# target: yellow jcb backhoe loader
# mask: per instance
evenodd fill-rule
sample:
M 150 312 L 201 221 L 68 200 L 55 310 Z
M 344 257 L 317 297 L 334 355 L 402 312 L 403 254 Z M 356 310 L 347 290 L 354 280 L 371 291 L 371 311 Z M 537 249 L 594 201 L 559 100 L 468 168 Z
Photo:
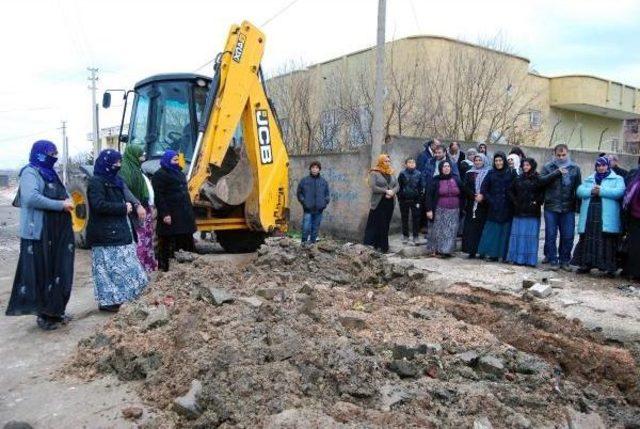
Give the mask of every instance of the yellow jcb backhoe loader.
M 286 232 L 288 216 L 288 156 L 275 112 L 267 96 L 260 66 L 265 44 L 265 35 L 257 28 L 245 20 L 241 25 L 232 25 L 223 52 L 216 57 L 213 79 L 195 74 L 168 74 L 152 76 L 137 83 L 132 91 L 123 91 L 125 100 L 119 139 L 119 143 L 140 145 L 145 148 L 147 159 L 143 164 L 143 171 L 150 176 L 159 168 L 159 160 L 166 149 L 178 150 L 183 160 L 199 231 L 214 231 L 218 241 L 227 252 L 254 251 L 263 241 L 266 236 L 277 231 Z M 86 196 L 86 180 L 92 173 L 91 166 L 84 166 L 83 177 L 77 177 L 68 188 L 76 206 L 73 216 L 73 223 L 77 244 L 83 248 L 85 241 L 85 229 L 91 213 Z M 128 133 L 124 132 L 127 103 L 130 93 L 134 94 Z M 103 107 L 109 108 L 112 90 L 108 90 L 103 96 Z

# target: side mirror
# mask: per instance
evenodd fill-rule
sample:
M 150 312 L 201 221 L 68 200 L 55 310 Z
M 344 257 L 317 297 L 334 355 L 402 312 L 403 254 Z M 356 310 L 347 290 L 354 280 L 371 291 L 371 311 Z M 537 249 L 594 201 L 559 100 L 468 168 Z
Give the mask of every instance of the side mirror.
M 108 108 L 110 107 L 111 103 L 111 95 L 109 92 L 105 92 L 103 95 L 102 104 L 103 108 L 107 109 Z
M 128 135 L 126 134 L 122 134 L 120 137 L 120 142 L 123 143 L 128 143 L 129 139 Z

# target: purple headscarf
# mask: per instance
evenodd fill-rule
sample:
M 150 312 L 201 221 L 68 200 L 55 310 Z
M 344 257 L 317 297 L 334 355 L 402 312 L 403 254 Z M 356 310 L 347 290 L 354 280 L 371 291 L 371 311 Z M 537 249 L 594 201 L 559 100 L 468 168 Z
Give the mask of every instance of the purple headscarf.
M 172 158 L 178 155 L 176 151 L 168 149 L 169 150 L 165 150 L 160 162 L 161 166 L 168 170 L 181 171 L 183 171 L 182 170 L 179 165 L 171 163 Z
M 53 167 L 59 158 L 49 155 L 49 154 L 58 152 L 55 144 L 47 140 L 39 140 L 34 143 L 31 149 L 28 166 L 29 166 L 39 171 L 44 180 L 48 182 L 60 181 L 58 176 Z
M 94 174 L 105 178 L 109 182 L 123 190 L 124 186 L 122 179 L 118 175 L 119 168 L 113 165 L 122 159 L 122 155 L 118 151 L 111 149 L 107 149 L 100 152 L 100 153 L 94 164 Z
M 596 184 L 600 185 L 603 179 L 607 177 L 611 174 L 610 160 L 606 157 L 599 157 L 595 162 L 596 171 L 595 174 L 595 178 Z M 606 166 L 608 170 L 604 173 L 600 173 L 596 170 L 598 166 Z

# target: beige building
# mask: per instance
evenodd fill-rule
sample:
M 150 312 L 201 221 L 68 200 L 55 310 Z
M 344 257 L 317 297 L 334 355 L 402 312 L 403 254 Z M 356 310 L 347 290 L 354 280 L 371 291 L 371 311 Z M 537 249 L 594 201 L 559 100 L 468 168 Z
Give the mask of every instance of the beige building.
M 546 77 L 532 70 L 529 59 L 504 52 L 501 45 L 494 41 L 482 46 L 438 36 L 413 36 L 385 44 L 385 126 L 387 135 L 400 135 L 420 137 L 431 136 L 469 141 L 482 141 L 541 146 L 549 146 L 563 141 L 575 148 L 623 152 L 637 152 L 637 146 L 624 147 L 624 120 L 640 119 L 640 95 L 638 89 L 625 84 L 585 75 Z M 375 49 L 370 48 L 298 70 L 287 70 L 267 82 L 269 92 L 276 105 L 287 143 L 293 153 L 345 150 L 371 141 L 371 127 Z

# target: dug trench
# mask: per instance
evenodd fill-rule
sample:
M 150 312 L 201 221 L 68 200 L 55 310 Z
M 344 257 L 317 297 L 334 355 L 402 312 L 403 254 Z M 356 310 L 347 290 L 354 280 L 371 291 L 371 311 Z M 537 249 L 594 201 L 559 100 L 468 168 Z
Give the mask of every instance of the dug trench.
M 563 318 L 532 297 L 496 293 L 461 283 L 441 291 L 432 288 L 427 275 L 407 262 L 395 263 L 363 246 L 326 241 L 313 248 L 302 248 L 288 238 L 268 240 L 253 258 L 240 265 L 210 261 L 207 257 L 183 253 L 172 272 L 161 274 L 137 302 L 125 305 L 101 330 L 80 343 L 72 361 L 65 366 L 64 377 L 90 379 L 111 373 L 133 384 L 142 398 L 162 414 L 139 425 L 146 428 L 175 427 L 274 427 L 478 427 L 482 428 L 575 427 L 640 427 L 639 354 L 626 344 L 610 345 L 596 333 L 588 331 L 577 321 Z

